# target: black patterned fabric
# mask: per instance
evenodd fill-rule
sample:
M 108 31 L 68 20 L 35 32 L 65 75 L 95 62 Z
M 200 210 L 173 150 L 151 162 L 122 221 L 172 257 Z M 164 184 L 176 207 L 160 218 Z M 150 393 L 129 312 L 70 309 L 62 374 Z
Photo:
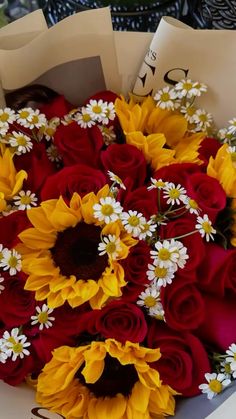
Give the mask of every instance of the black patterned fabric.
M 155 30 L 160 19 L 164 15 L 168 15 L 173 16 L 187 23 L 193 27 L 198 28 L 231 29 L 236 29 L 236 0 L 159 0 L 153 1 L 143 0 L 110 0 L 19 0 L 8 0 L 8 7 L 6 11 L 9 18 L 13 20 L 39 7 L 43 9 L 49 25 L 53 25 L 60 20 L 76 12 L 98 7 L 106 6 L 111 4 L 112 17 L 114 29 L 119 30 L 130 30 L 151 31 Z M 7 3 L 7 0 L 0 0 L 0 3 Z M 114 5 L 122 2 L 122 6 Z

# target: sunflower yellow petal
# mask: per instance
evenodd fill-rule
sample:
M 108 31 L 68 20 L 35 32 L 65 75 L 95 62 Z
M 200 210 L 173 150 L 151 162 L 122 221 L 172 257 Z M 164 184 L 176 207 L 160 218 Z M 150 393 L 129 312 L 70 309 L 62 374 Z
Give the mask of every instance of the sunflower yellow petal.
M 55 228 L 53 227 L 49 221 L 45 216 L 45 212 L 42 207 L 36 207 L 38 208 L 33 208 L 29 210 L 27 210 L 27 216 L 33 226 L 38 230 L 43 233 L 45 233 L 47 234 L 55 232 Z
M 140 382 L 136 382 L 132 390 L 129 403 L 131 404 L 133 408 L 143 413 L 147 412 L 148 407 L 150 394 L 151 390 L 145 386 Z
M 30 228 L 19 234 L 19 235 L 20 240 L 28 247 L 32 249 L 49 249 L 53 247 L 55 243 L 56 239 L 56 233 L 46 234 L 42 234 L 35 229 L 34 228 Z

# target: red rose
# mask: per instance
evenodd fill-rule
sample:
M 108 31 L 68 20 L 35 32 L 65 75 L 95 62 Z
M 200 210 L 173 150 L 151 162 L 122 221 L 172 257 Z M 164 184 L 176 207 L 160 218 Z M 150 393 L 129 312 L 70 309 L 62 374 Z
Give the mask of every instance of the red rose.
M 194 271 L 183 274 L 180 269 L 173 280 L 173 283 L 164 288 L 162 286 L 162 301 L 164 309 L 166 322 L 172 328 L 178 330 L 190 331 L 198 328 L 205 318 L 205 306 L 203 298 L 195 283 L 195 275 Z
M 109 103 L 109 102 L 113 102 L 114 103 L 115 101 L 119 96 L 115 93 L 111 91 L 107 90 L 103 91 L 98 92 L 90 97 L 86 100 L 85 105 L 88 104 L 91 99 L 98 100 L 100 99 Z
M 0 274 L 5 278 L 3 284 L 5 288 L 0 295 L 0 321 L 4 323 L 6 328 L 10 328 L 17 327 L 26 323 L 30 320 L 31 315 L 33 315 L 35 308 L 35 302 L 34 293 L 29 291 L 24 290 L 24 286 L 25 282 L 17 277 L 10 277 L 5 273 Z
M 103 336 L 106 338 L 113 338 L 120 342 L 125 343 L 126 341 L 137 342 L 142 342 L 146 336 L 147 332 L 147 324 L 143 313 L 141 309 L 134 304 L 122 302 L 123 301 L 113 301 L 102 309 L 98 311 L 96 318 L 95 325 L 96 330 Z
M 199 154 L 199 158 L 203 161 L 205 166 L 207 166 L 209 160 L 211 156 L 212 156 L 214 159 L 217 153 L 217 152 L 221 146 L 221 143 L 217 139 L 209 137 L 206 137 L 201 143 L 199 150 L 198 149 Z
M 210 371 L 210 366 L 207 354 L 200 340 L 193 335 L 187 332 L 177 332 L 171 329 L 165 324 L 161 322 L 153 320 L 148 332 L 148 346 L 152 348 L 160 348 L 161 353 L 162 355 L 159 361 L 151 365 L 157 369 L 164 384 L 167 384 L 186 397 L 191 397 L 200 393 L 198 386 L 204 381 L 204 374 Z
M 143 153 L 134 146 L 126 144 L 111 144 L 106 150 L 101 152 L 101 158 L 104 168 L 111 171 L 117 175 L 124 181 L 129 177 L 133 182 L 133 186 L 136 187 L 143 185 L 144 181 L 146 177 L 146 162 Z
M 36 361 L 34 356 L 30 355 L 29 356 L 25 356 L 23 359 L 17 358 L 16 361 L 12 361 L 11 359 L 7 359 L 6 363 L 0 363 L 0 379 L 9 384 L 13 386 L 16 386 L 22 383 L 27 376 L 32 373 L 36 370 Z M 31 346 L 29 346 L 28 350 L 31 351 Z
M 93 167 L 98 167 L 99 163 L 99 157 L 100 151 L 103 146 L 103 138 L 102 134 L 100 130 L 97 126 L 93 126 L 90 128 L 81 128 L 75 121 L 70 124 L 65 126 L 61 124 L 56 131 L 54 138 L 54 141 L 62 158 L 63 162 L 65 166 L 71 166 L 80 163 L 92 166 Z
M 235 325 L 236 317 L 236 311 L 235 296 L 228 296 L 223 299 L 208 294 L 204 294 L 205 308 L 206 314 L 204 323 L 202 323 L 198 331 L 198 334 L 202 340 L 213 346 L 215 352 L 218 350 L 224 352 L 232 343 L 236 342 L 236 329 Z
M 188 189 L 190 192 L 190 196 L 197 202 L 203 213 L 207 214 L 213 223 L 215 222 L 216 218 L 220 211 L 224 209 L 226 205 L 226 196 L 225 192 L 220 184 L 217 179 L 215 179 L 203 173 L 196 173 L 188 176 Z
M 19 241 L 17 236 L 25 229 L 29 227 L 30 223 L 27 217 L 26 211 L 22 211 L 20 210 L 10 214 L 7 216 L 0 218 L 0 244 L 3 244 L 4 247 L 11 248 Z
M 68 114 L 71 109 L 72 109 L 72 105 L 67 101 L 66 100 L 64 96 L 60 95 L 59 95 L 49 103 L 48 104 L 44 104 L 41 108 L 41 112 L 45 114 L 48 120 L 49 120 L 55 117 L 63 118 L 65 116 L 64 115 Z
M 121 198 L 123 207 L 125 211 L 131 210 L 135 210 L 142 213 L 145 217 L 149 220 L 151 216 L 157 213 L 157 199 L 155 190 L 148 191 L 146 187 L 140 187 L 132 191 L 128 191 L 122 192 Z
M 172 164 L 168 166 L 165 166 L 161 168 L 154 173 L 152 177 L 156 179 L 162 179 L 163 181 L 172 182 L 176 185 L 180 184 L 181 186 L 186 187 L 186 185 L 187 179 L 189 175 L 200 171 L 201 169 L 199 165 L 191 163 L 181 163 L 176 164 Z
M 222 247 L 214 243 L 207 243 L 205 246 L 205 257 L 202 262 L 199 266 L 198 271 L 198 281 L 202 289 L 209 293 L 218 295 L 220 297 L 224 297 L 226 289 L 233 291 L 236 295 L 236 249 L 230 249 L 226 250 Z
M 150 248 L 144 241 L 140 241 L 137 245 L 131 248 L 128 257 L 125 259 L 120 261 L 125 273 L 125 280 L 128 284 L 122 288 L 122 299 L 128 301 L 136 302 L 137 298 L 148 282 L 146 273 L 148 269 L 148 265 L 150 262 Z
M 35 143 L 31 152 L 18 156 L 14 156 L 14 161 L 17 171 L 24 169 L 28 174 L 28 178 L 24 182 L 24 189 L 28 189 L 34 192 L 38 192 L 42 186 L 47 177 L 54 173 L 55 173 L 56 169 L 53 163 L 49 161 L 46 151 L 46 148 L 43 142 L 39 143 Z
M 73 166 L 69 166 L 64 168 L 47 179 L 41 191 L 41 199 L 44 200 L 55 198 L 58 198 L 61 194 L 65 199 L 69 200 L 75 191 L 81 196 L 83 196 L 91 192 L 97 193 L 106 183 L 106 177 L 102 171 L 93 168 L 82 164 L 78 164 Z
M 187 249 L 187 253 L 189 257 L 187 260 L 184 270 L 191 270 L 195 269 L 200 264 L 203 259 L 205 255 L 205 248 L 203 240 L 198 232 L 189 236 L 185 237 L 179 239 Z M 175 221 L 171 221 L 161 228 L 161 237 L 167 239 L 178 237 L 195 230 L 196 220 L 196 216 L 189 214 L 176 219 Z

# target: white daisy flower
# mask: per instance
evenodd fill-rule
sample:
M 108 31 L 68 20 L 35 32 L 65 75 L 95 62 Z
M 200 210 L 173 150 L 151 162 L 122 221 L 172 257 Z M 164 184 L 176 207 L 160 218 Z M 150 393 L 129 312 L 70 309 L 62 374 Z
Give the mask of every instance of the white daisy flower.
M 232 372 L 231 368 L 230 363 L 225 360 L 220 363 L 221 368 L 220 371 L 225 374 L 226 378 L 229 378 L 230 379 L 233 372 Z M 235 377 L 233 378 L 236 378 L 236 370 L 235 373 Z
M 199 96 L 199 89 L 197 86 L 197 82 L 194 82 L 190 79 L 183 79 L 175 85 L 175 89 L 177 92 L 178 97 L 181 98 L 185 97 L 190 99 L 196 96 Z
M 126 190 L 126 188 L 121 178 L 113 173 L 112 171 L 108 171 L 108 175 L 111 181 L 119 185 L 122 189 Z
M 116 116 L 115 107 L 113 102 L 108 102 L 110 103 L 104 102 L 106 104 L 105 113 L 105 117 L 102 117 L 101 119 L 101 123 L 105 125 L 109 124 L 109 122 L 114 120 Z
M 100 130 L 103 136 L 103 140 L 105 145 L 109 145 L 115 142 L 116 138 L 116 135 L 114 130 L 114 126 L 109 126 L 109 127 L 102 125 L 98 125 L 98 127 Z
M 37 202 L 38 200 L 34 192 L 32 194 L 30 190 L 25 191 L 21 190 L 18 195 L 13 197 L 14 203 L 15 206 L 20 210 L 24 210 L 32 208 L 33 206 L 37 206 Z
M 76 121 L 81 128 L 90 128 L 97 123 L 94 121 L 91 115 L 88 111 L 86 107 L 82 107 L 80 112 L 74 115 L 73 119 Z
M 44 327 L 47 329 L 53 326 L 53 323 L 52 323 L 55 319 L 55 317 L 49 315 L 53 312 L 53 309 L 49 308 L 46 304 L 43 304 L 42 307 L 36 306 L 36 310 L 37 314 L 32 316 L 31 317 L 31 325 L 34 325 L 39 324 L 39 330 L 42 331 Z
M 6 135 L 7 131 L 8 133 L 9 125 L 13 123 L 16 119 L 15 111 L 11 109 L 8 107 L 7 107 L 3 109 L 0 109 L 0 134 L 2 135 Z
M 9 138 L 9 142 L 10 146 L 15 148 L 17 149 L 16 152 L 17 155 L 25 154 L 25 153 L 30 151 L 33 147 L 33 142 L 32 144 L 31 138 L 24 134 L 20 132 L 13 131 L 10 137 Z
M 149 281 L 154 281 L 154 285 L 157 287 L 166 287 L 167 284 L 171 284 L 173 279 L 175 275 L 174 275 L 176 271 L 174 267 L 174 265 L 167 268 L 168 267 L 160 267 L 160 266 L 157 260 L 154 260 L 153 264 L 148 264 L 148 268 L 147 275 Z
M 232 343 L 226 351 L 226 355 L 229 355 L 226 358 L 226 362 L 229 363 L 230 367 L 230 368 L 232 372 L 233 377 L 236 378 L 236 344 L 234 343 Z
M 55 117 L 53 118 L 47 122 L 47 124 L 43 127 L 42 128 L 42 133 L 47 141 L 49 141 L 53 138 L 57 128 L 60 124 L 60 119 L 57 117 Z
M 1 294 L 3 290 L 4 292 L 5 286 L 3 285 L 4 279 L 1 275 L 0 277 L 0 294 Z
M 0 340 L 0 365 L 1 363 L 5 364 L 7 359 L 8 359 L 8 355 L 3 344 L 3 340 L 1 338 Z
M 227 133 L 227 128 L 223 128 L 219 130 L 217 134 L 218 138 L 220 139 L 218 140 L 224 141 L 226 139 Z
M 176 262 L 178 267 L 182 269 L 183 269 L 186 263 L 189 258 L 188 254 L 187 253 L 187 249 L 183 244 L 183 243 L 177 240 L 174 240 L 174 243 L 176 247 L 176 251 L 178 254 L 178 258 Z
M 61 156 L 59 154 L 57 147 L 53 144 L 52 144 L 47 148 L 46 152 L 47 152 L 48 159 L 52 162 L 60 162 L 61 160 Z
M 16 115 L 16 117 L 17 123 L 27 128 L 29 128 L 31 125 L 31 121 L 33 114 L 34 116 L 34 111 L 32 108 L 28 107 L 29 108 L 24 108 L 20 109 Z
M 151 181 L 151 185 L 147 187 L 147 191 L 148 189 L 149 191 L 153 189 L 160 189 L 160 190 L 164 188 L 167 184 L 167 182 L 166 182 L 161 179 L 156 179 L 152 178 L 150 179 Z
M 196 96 L 198 96 L 198 97 L 202 95 L 200 94 L 207 92 L 207 85 L 203 84 L 205 83 L 195 82 L 194 85 L 194 87 L 196 91 Z
M 148 222 L 145 218 L 145 223 L 142 224 L 141 228 L 142 230 L 138 237 L 140 241 L 141 240 L 144 240 L 148 238 L 148 237 L 152 237 L 153 233 L 156 231 L 157 225 L 151 218 Z
M 191 214 L 193 214 L 198 215 L 201 210 L 198 205 L 196 201 L 193 199 L 189 197 L 186 197 L 186 200 L 184 202 L 186 209 L 188 209 Z
M 6 352 L 9 357 L 12 357 L 12 361 L 16 361 L 16 360 L 19 356 L 22 360 L 25 356 L 27 356 L 31 354 L 27 348 L 32 344 L 29 342 L 27 342 L 27 337 L 24 335 L 19 335 L 19 330 L 18 328 L 13 328 L 10 335 L 9 332 L 5 331 L 3 335 L 4 343 L 3 343 L 7 350 Z
M 139 299 L 136 304 L 147 309 L 148 310 L 148 314 L 156 318 L 158 318 L 163 320 L 164 318 L 164 311 L 162 303 L 161 304 L 160 292 L 157 288 L 150 286 L 151 287 L 147 287 L 145 291 L 141 292 L 140 296 L 139 294 Z
M 231 134 L 236 134 L 236 118 L 233 118 L 233 119 L 229 121 L 229 125 L 230 124 L 228 128 L 228 133 Z
M 231 379 L 226 378 L 225 374 L 219 373 L 220 374 L 212 373 L 206 373 L 205 376 L 206 381 L 207 379 L 208 384 L 206 383 L 199 385 L 199 388 L 202 392 L 207 394 L 207 399 L 211 399 L 220 393 L 231 383 Z
M 101 99 L 97 100 L 93 99 L 92 98 L 86 106 L 87 111 L 88 113 L 94 121 L 102 122 L 104 120 L 108 120 L 108 122 L 109 122 L 106 111 L 107 111 L 107 102 L 105 102 Z
M 30 117 L 29 116 L 28 120 L 30 123 L 29 128 L 31 129 L 38 128 L 38 129 L 46 125 L 47 124 L 47 120 L 45 115 L 39 112 L 41 111 L 37 109 L 35 110 L 34 110 Z
M 175 270 L 176 272 L 177 268 L 177 263 L 179 256 L 178 249 L 175 239 L 170 239 L 172 240 L 165 240 L 162 242 L 156 242 L 155 245 L 155 249 L 157 250 L 152 250 L 150 253 L 151 257 L 157 262 L 161 269 L 162 268 L 170 268 Z
M 197 130 L 202 131 L 204 131 L 212 125 L 213 119 L 212 115 L 205 110 L 203 109 L 198 109 L 195 113 L 194 117 L 194 121 L 197 126 Z
M 194 118 L 196 110 L 196 108 L 188 102 L 186 105 L 181 107 L 180 111 L 184 116 L 187 121 L 191 124 L 194 123 Z
M 216 230 L 212 227 L 212 223 L 209 219 L 207 214 L 204 214 L 203 217 L 198 216 L 197 219 L 197 223 L 195 227 L 199 232 L 201 235 L 201 237 L 205 237 L 207 242 L 209 242 L 211 238 L 213 241 L 214 239 L 213 234 L 217 233 L 216 232 Z
M 109 234 L 106 238 L 106 236 L 102 237 L 102 242 L 100 242 L 98 247 L 99 255 L 102 255 L 100 256 L 107 254 L 110 258 L 114 260 L 115 259 L 119 256 L 119 252 L 121 251 L 121 242 L 119 238 L 118 238 L 114 235 Z
M 182 200 L 183 203 L 186 199 L 186 190 L 179 184 L 176 186 L 174 183 L 170 182 L 163 188 L 164 193 L 163 196 L 166 200 L 167 198 L 167 204 L 171 204 L 172 205 L 176 204 L 180 205 Z
M 136 211 L 129 210 L 128 212 L 123 212 L 120 217 L 126 231 L 132 235 L 134 237 L 138 237 L 142 231 L 143 227 L 146 223 L 146 220 L 142 213 L 139 213 Z
M 111 222 L 113 222 L 119 219 L 123 209 L 119 202 L 117 201 L 113 198 L 109 196 L 108 197 L 102 198 L 100 199 L 99 203 L 94 205 L 93 207 L 94 211 L 94 217 L 98 219 L 99 221 L 103 221 L 107 224 Z
M 21 271 L 21 255 L 14 249 L 10 250 L 8 249 L 4 249 L 2 252 L 2 257 L 0 260 L 0 267 L 3 268 L 4 271 L 9 270 L 9 273 L 11 276 L 16 275 L 17 272 Z
M 176 91 L 168 86 L 167 86 L 162 89 L 161 89 L 155 94 L 154 99 L 157 103 L 156 105 L 160 108 L 163 109 L 171 110 L 175 109 L 178 105 L 175 101 L 175 100 L 177 96 Z

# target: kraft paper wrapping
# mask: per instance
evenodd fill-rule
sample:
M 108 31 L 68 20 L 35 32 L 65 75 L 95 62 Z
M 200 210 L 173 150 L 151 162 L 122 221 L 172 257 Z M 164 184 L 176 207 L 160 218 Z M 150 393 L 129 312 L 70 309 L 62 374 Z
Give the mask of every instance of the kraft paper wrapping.
M 187 76 L 192 79 L 204 83 L 208 85 L 208 93 L 203 95 L 198 103 L 208 111 L 213 114 L 216 124 L 220 127 L 224 127 L 229 119 L 235 116 L 236 77 L 235 79 L 236 59 L 235 49 L 236 39 L 236 31 L 232 30 L 195 30 L 173 18 L 169 17 L 163 17 L 153 38 L 145 57 L 133 90 L 134 94 L 139 97 L 143 97 L 156 91 L 164 86 L 166 82 L 170 84 Z
M 91 94 L 100 88 L 105 88 L 126 94 L 134 87 L 134 92 L 141 97 L 163 86 L 165 74 L 170 70 L 169 78 L 177 80 L 183 77 L 183 70 L 188 71 L 188 76 L 209 84 L 211 96 L 205 97 L 204 106 L 217 116 L 217 122 L 222 123 L 231 117 L 236 83 L 233 78 L 233 70 L 236 58 L 233 53 L 233 45 L 236 35 L 229 31 L 195 31 L 172 18 L 162 19 L 156 33 L 113 32 L 109 10 L 105 8 L 71 16 L 48 30 L 41 10 L 34 12 L 0 30 L 0 75 L 3 88 L 0 88 L 0 103 L 4 104 L 4 90 L 13 90 L 36 81 L 53 87 L 60 92 L 68 94 L 72 101 L 84 100 L 88 95 L 79 85 L 84 85 L 90 71 Z M 63 417 L 37 405 L 34 390 L 26 386 L 12 387 L 0 381 L 0 396 L 1 414 L 4 419 L 34 419 L 38 418 L 51 419 L 63 419 Z M 215 399 L 208 401 L 204 395 L 182 401 L 177 403 L 176 419 L 235 419 L 236 393 L 236 384 L 234 384 Z M 63 82 L 65 72 L 72 80 L 72 84 Z M 75 84 L 79 92 L 73 93 Z M 191 56 L 191 50 L 196 52 Z

